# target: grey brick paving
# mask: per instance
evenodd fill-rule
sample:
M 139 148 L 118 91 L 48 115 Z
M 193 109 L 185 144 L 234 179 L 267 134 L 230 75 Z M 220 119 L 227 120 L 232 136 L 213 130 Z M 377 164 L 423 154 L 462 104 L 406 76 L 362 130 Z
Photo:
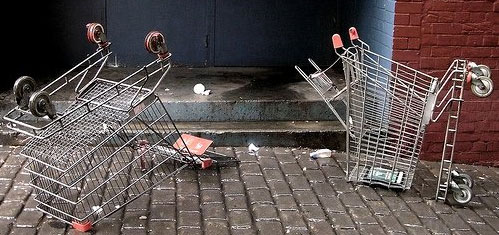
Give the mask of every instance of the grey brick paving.
M 183 169 L 174 179 L 166 180 L 138 199 L 94 226 L 93 234 L 234 234 L 238 235 L 253 234 L 419 234 L 499 234 L 499 168 L 464 165 L 455 166 L 475 178 L 474 192 L 476 196 L 467 207 L 452 206 L 432 201 L 436 179 L 435 174 L 438 169 L 438 163 L 424 162 L 418 165 L 413 186 L 410 190 L 400 192 L 360 185 L 354 185 L 344 180 L 345 155 L 334 153 L 334 158 L 311 160 L 308 149 L 274 148 L 261 148 L 258 154 L 248 154 L 246 147 L 225 148 L 214 148 L 221 153 L 237 156 L 241 161 L 240 167 L 229 166 L 204 170 Z M 27 161 L 18 155 L 19 148 L 0 147 L 0 234 L 83 234 L 56 220 L 37 211 L 32 188 L 28 184 L 31 177 L 20 168 Z

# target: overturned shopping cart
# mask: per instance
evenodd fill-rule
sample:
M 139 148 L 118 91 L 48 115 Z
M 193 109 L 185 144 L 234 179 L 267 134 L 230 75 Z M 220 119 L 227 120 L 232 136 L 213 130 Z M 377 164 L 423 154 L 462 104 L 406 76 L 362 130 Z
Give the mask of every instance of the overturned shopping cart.
M 356 28 L 350 28 L 349 32 L 352 46 L 345 49 L 339 35 L 335 34 L 332 38 L 335 51 L 343 63 L 346 86 L 340 89 L 337 81 L 333 81 L 325 74 L 331 66 L 323 71 L 315 62 L 309 59 L 316 71 L 309 75 L 296 65 L 297 70 L 315 89 L 321 96 L 347 131 L 346 145 L 347 157 L 347 180 L 355 182 L 380 185 L 390 188 L 401 189 L 410 189 L 418 161 L 425 129 L 430 121 L 435 122 L 446 112 L 448 118 L 435 200 L 446 200 L 450 188 L 452 192 L 452 199 L 461 204 L 471 201 L 473 181 L 470 176 L 451 169 L 452 165 L 460 110 L 462 104 L 465 81 L 471 83 L 471 92 L 480 97 L 486 97 L 493 91 L 493 85 L 488 67 L 464 60 L 454 60 L 441 80 L 372 52 L 367 44 L 360 40 Z M 339 112 L 342 105 L 346 111 L 346 119 Z
M 235 162 L 235 159 L 208 151 L 211 141 L 184 134 L 180 134 L 163 104 L 154 93 L 172 66 L 164 37 L 160 32 L 154 31 L 148 34 L 145 39 L 146 50 L 157 55 L 156 59 L 119 81 L 104 79 L 99 76 L 111 54 L 110 43 L 106 38 L 103 27 L 97 23 L 87 24 L 87 37 L 89 41 L 98 45 L 97 51 L 55 80 L 38 91 L 35 82 L 31 77 L 24 76 L 18 79 L 14 86 L 14 92 L 18 106 L 8 112 L 3 118 L 8 121 L 8 127 L 31 137 L 20 153 L 29 159 L 25 169 L 31 173 L 30 183 L 35 189 L 38 209 L 73 226 L 76 230 L 85 231 L 91 229 L 92 225 L 122 208 L 167 178 L 172 177 L 184 168 L 191 166 L 202 168 L 208 167 L 214 162 Z M 62 88 L 73 89 L 75 98 L 69 106 L 62 111 L 52 100 L 54 96 L 60 96 Z

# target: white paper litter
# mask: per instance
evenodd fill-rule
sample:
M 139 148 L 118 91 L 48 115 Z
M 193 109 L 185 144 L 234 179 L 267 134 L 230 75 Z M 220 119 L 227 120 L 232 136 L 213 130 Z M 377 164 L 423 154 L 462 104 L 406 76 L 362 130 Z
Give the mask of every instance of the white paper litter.
M 323 158 L 327 158 L 331 157 L 332 151 L 328 149 L 320 149 L 314 152 L 310 153 L 310 157 L 313 159 Z
M 248 149 L 249 153 L 254 153 L 258 152 L 259 148 L 252 143 L 250 143 L 250 146 L 249 144 Z
M 206 89 L 204 85 L 199 83 L 194 86 L 193 90 L 195 94 L 204 95 L 210 95 L 211 91 L 212 90 L 206 90 Z

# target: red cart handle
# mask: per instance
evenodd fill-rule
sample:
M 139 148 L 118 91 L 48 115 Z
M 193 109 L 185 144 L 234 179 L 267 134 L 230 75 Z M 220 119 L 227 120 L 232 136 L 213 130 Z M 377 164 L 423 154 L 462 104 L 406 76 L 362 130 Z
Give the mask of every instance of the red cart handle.
M 350 29 L 349 27 L 349 33 L 350 39 L 351 41 L 359 39 L 359 36 L 356 28 L 355 27 L 351 27 Z

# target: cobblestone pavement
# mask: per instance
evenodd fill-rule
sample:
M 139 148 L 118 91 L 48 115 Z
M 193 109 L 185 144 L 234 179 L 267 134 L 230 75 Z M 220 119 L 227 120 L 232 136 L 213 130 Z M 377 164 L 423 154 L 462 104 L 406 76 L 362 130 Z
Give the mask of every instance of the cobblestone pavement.
M 188 169 L 181 172 L 175 180 L 167 180 L 151 191 L 95 226 L 93 234 L 235 234 L 239 235 L 252 234 L 380 234 L 387 233 L 412 234 L 497 234 L 499 230 L 499 168 L 457 165 L 464 171 L 473 176 L 476 181 L 474 188 L 475 198 L 466 208 L 454 207 L 432 201 L 436 184 L 437 163 L 424 162 L 418 165 L 414 184 L 411 190 L 400 192 L 346 183 L 342 169 L 345 164 L 345 157 L 337 153 L 332 159 L 310 160 L 308 149 L 272 148 L 261 148 L 257 157 L 247 153 L 247 148 L 217 148 L 216 151 L 236 155 L 241 161 L 240 166 L 197 171 Z M 0 234 L 78 234 L 75 230 L 36 211 L 31 189 L 28 185 L 29 175 L 20 169 L 26 160 L 16 156 L 20 148 L 0 147 Z

